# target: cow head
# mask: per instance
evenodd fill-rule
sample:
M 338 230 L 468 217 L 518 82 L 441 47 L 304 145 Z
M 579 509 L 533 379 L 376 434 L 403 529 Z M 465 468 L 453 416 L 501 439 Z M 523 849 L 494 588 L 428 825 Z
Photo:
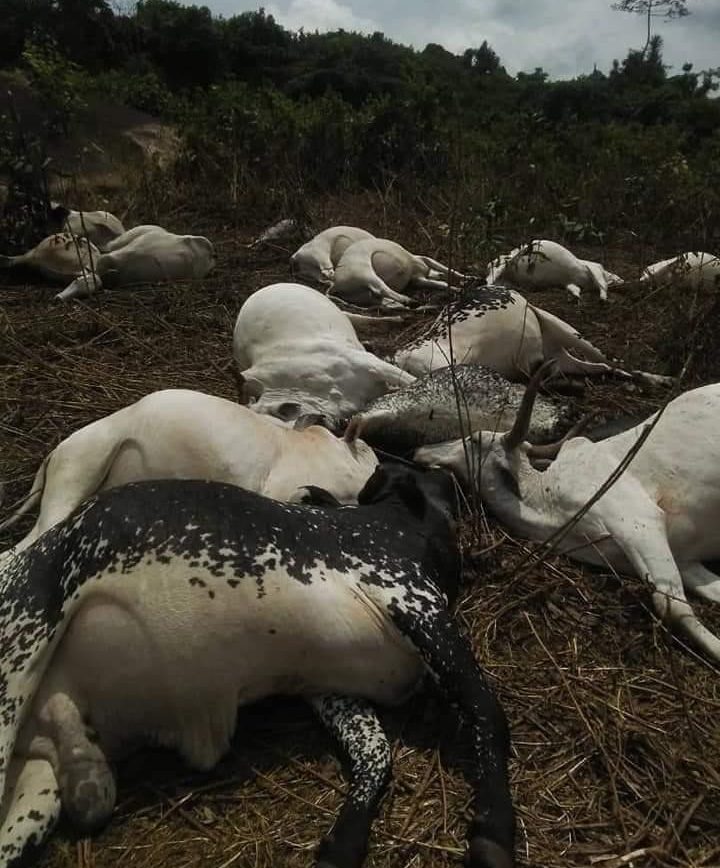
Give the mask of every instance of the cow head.
M 236 372 L 235 376 L 237 384 L 239 403 L 250 407 L 256 412 L 273 417 L 301 429 L 313 424 L 320 424 L 332 431 L 336 430 L 340 423 L 338 408 L 329 400 L 324 401 L 317 397 L 290 388 L 284 389 L 267 389 L 261 381 L 251 376 L 246 376 Z

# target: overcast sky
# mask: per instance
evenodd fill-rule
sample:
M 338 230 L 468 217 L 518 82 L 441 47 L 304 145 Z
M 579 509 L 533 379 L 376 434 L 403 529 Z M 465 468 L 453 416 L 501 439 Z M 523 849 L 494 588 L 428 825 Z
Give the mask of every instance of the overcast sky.
M 594 63 L 603 73 L 608 71 L 614 58 L 624 59 L 629 48 L 641 48 L 645 41 L 645 18 L 639 15 L 612 11 L 611 0 L 268 0 L 263 4 L 249 0 L 193 0 L 198 5 L 208 5 L 214 13 L 227 16 L 263 6 L 286 28 L 294 31 L 302 27 L 305 31 L 346 29 L 369 33 L 379 30 L 392 40 L 421 49 L 429 42 L 435 42 L 456 53 L 478 46 L 486 39 L 511 74 L 541 66 L 554 78 L 567 78 L 592 71 Z M 655 31 L 664 37 L 664 61 L 680 73 L 683 62 L 692 62 L 696 70 L 720 66 L 720 0 L 689 0 L 690 16 L 672 21 L 656 20 Z

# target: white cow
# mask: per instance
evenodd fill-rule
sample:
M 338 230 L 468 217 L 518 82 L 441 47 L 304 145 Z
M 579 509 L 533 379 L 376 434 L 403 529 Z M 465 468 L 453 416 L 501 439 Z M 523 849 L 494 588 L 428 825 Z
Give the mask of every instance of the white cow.
M 54 203 L 51 209 L 51 218 L 63 231 L 67 231 L 77 236 L 84 236 L 90 241 L 102 252 L 106 251 L 108 243 L 123 234 L 125 230 L 120 220 L 112 214 L 104 210 L 80 211 L 69 209 L 61 205 Z
M 412 299 L 401 292 L 411 284 L 419 288 L 436 289 L 447 289 L 450 273 L 447 267 L 429 257 L 412 254 L 394 241 L 378 238 L 370 238 L 350 244 L 340 258 L 335 269 L 331 290 L 333 294 L 347 301 L 363 305 L 375 304 L 389 300 L 401 305 L 411 303 Z M 452 270 L 452 277 L 464 280 L 464 275 Z
M 94 271 L 89 269 L 77 278 L 56 297 L 61 300 L 92 295 L 100 287 L 117 288 L 139 283 L 154 283 L 172 280 L 199 279 L 205 276 L 214 265 L 214 251 L 212 243 L 206 237 L 190 235 L 176 235 L 158 226 L 147 225 L 133 228 L 106 245 L 106 252 L 100 255 L 94 264 Z
M 607 271 L 599 263 L 580 259 L 560 244 L 547 240 L 534 240 L 498 257 L 488 264 L 487 283 L 514 286 L 526 290 L 532 290 L 555 287 L 564 287 L 574 297 L 579 298 L 583 289 L 597 289 L 602 300 L 607 300 L 607 289 L 610 284 L 623 283 L 622 278 Z
M 44 239 L 28 252 L 14 256 L 0 256 L 0 268 L 25 267 L 36 271 L 49 280 L 62 282 L 81 274 L 95 263 L 101 255 L 97 247 L 85 238 L 77 238 L 69 233 L 56 233 Z
M 559 548 L 579 560 L 624 571 L 633 571 L 650 581 L 655 610 L 714 660 L 720 662 L 720 640 L 700 623 L 686 600 L 686 589 L 709 601 L 720 602 L 720 578 L 703 566 L 702 561 L 720 557 L 720 438 L 716 435 L 720 409 L 720 384 L 712 384 L 684 393 L 670 402 L 623 474 L 562 539 Z M 561 446 L 555 460 L 541 473 L 530 461 L 547 454 L 544 447 L 534 447 L 525 441 L 539 379 L 537 374 L 529 385 L 513 430 L 500 438 L 487 431 L 472 436 L 482 464 L 479 481 L 481 496 L 491 510 L 517 534 L 542 542 L 568 522 L 583 505 L 597 493 L 657 416 L 620 434 L 595 443 L 584 437 L 573 437 Z M 418 462 L 452 468 L 465 482 L 469 481 L 463 452 L 427 447 L 415 451 Z
M 335 267 L 346 249 L 356 241 L 372 239 L 373 235 L 365 230 L 355 226 L 333 226 L 319 233 L 309 241 L 301 246 L 290 258 L 292 271 L 294 276 L 314 280 L 327 285 L 332 285 Z
M 392 389 L 414 381 L 414 377 L 365 350 L 347 316 L 319 292 L 300 284 L 280 283 L 267 286 L 255 292 L 245 301 L 238 315 L 233 334 L 233 353 L 239 374 L 241 402 L 251 402 L 254 410 L 290 420 L 306 413 L 320 413 L 335 421 L 347 418 L 374 398 Z
M 640 281 L 645 283 L 649 282 L 659 286 L 672 284 L 688 290 L 706 289 L 720 289 L 720 259 L 715 255 L 704 252 L 686 252 L 675 257 L 655 263 L 644 269 Z
M 189 390 L 171 389 L 152 393 L 133 404 L 80 429 L 61 442 L 41 463 L 29 495 L 22 506 L 0 526 L 3 530 L 39 503 L 41 508 L 35 525 L 15 549 L 22 550 L 97 491 L 137 480 L 165 478 L 202 478 L 231 483 L 279 500 L 290 501 L 299 498 L 298 489 L 307 484 L 323 487 L 342 503 L 352 502 L 378 463 L 373 452 L 363 441 L 348 444 L 318 425 L 295 429 L 224 399 Z
M 610 365 L 603 354 L 566 322 L 544 310 L 528 303 L 526 299 L 514 290 L 497 286 L 480 286 L 462 292 L 436 320 L 423 334 L 396 352 L 393 358 L 395 364 L 418 377 L 449 364 L 452 350 L 454 361 L 463 364 L 481 364 L 493 369 L 512 381 L 524 380 L 543 361 L 553 360 L 555 372 L 581 376 L 613 373 L 654 384 L 667 384 L 673 382 L 671 378 L 640 372 L 629 373 Z

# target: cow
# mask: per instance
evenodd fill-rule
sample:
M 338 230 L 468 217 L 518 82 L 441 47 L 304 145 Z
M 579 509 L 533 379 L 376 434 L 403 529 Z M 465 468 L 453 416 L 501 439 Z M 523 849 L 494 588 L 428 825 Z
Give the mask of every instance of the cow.
M 303 278 L 316 281 L 329 287 L 333 283 L 335 267 L 348 246 L 357 241 L 371 239 L 375 236 L 360 227 L 348 226 L 333 226 L 319 233 L 309 241 L 302 245 L 290 258 L 291 269 L 294 277 Z
M 544 361 L 552 360 L 554 371 L 570 375 L 587 376 L 609 374 L 653 385 L 666 385 L 672 383 L 672 378 L 638 371 L 628 372 L 609 364 L 603 353 L 586 340 L 570 325 L 547 311 L 530 304 L 524 297 L 512 289 L 496 286 L 478 286 L 461 290 L 426 331 L 397 351 L 391 360 L 400 368 L 420 377 L 453 361 L 463 364 L 481 364 L 491 368 L 515 383 L 524 380 Z
M 356 304 L 365 305 L 394 302 L 397 306 L 412 303 L 412 299 L 401 292 L 411 285 L 423 289 L 447 289 L 449 278 L 464 279 L 463 275 L 426 256 L 414 255 L 394 241 L 380 238 L 370 238 L 352 243 L 346 249 L 336 265 L 331 288 L 333 295 Z
M 509 735 L 505 714 L 447 608 L 456 599 L 461 567 L 453 520 L 454 487 L 446 473 L 379 467 L 359 494 L 359 507 L 331 508 L 282 504 L 233 486 L 201 480 L 168 480 L 134 483 L 99 494 L 2 567 L 0 586 L 0 867 L 17 866 L 26 851 L 47 839 L 62 809 L 77 833 L 90 836 L 110 820 L 117 796 L 111 762 L 145 743 L 175 749 L 193 770 L 212 769 L 229 747 L 239 707 L 275 694 L 297 695 L 308 701 L 351 758 L 351 786 L 346 802 L 318 851 L 318 868 L 360 868 L 367 852 L 369 832 L 391 774 L 391 748 L 370 703 L 397 705 L 417 689 L 428 672 L 449 700 L 458 704 L 472 737 L 471 799 L 468 863 L 472 868 L 513 868 L 515 819 L 508 778 Z
M 510 285 L 525 290 L 532 290 L 556 287 L 563 287 L 578 300 L 583 289 L 594 289 L 598 291 L 601 300 L 606 301 L 608 285 L 623 283 L 622 278 L 605 270 L 599 263 L 580 259 L 563 246 L 555 242 L 547 240 L 534 240 L 492 260 L 487 266 L 487 284 Z
M 720 259 L 712 254 L 704 252 L 686 252 L 675 257 L 657 262 L 645 268 L 640 278 L 641 283 L 651 283 L 659 286 L 676 285 L 681 288 L 691 290 L 720 288 Z
M 584 437 L 571 437 L 550 454 L 547 447 L 535 447 L 525 441 L 533 403 L 542 372 L 538 371 L 529 384 L 512 430 L 500 438 L 487 431 L 472 435 L 472 450 L 481 463 L 481 474 L 468 473 L 465 456 L 456 450 L 452 454 L 425 447 L 415 452 L 417 462 L 453 469 L 465 483 L 476 477 L 481 496 L 488 508 L 516 534 L 542 542 L 565 526 L 617 471 L 622 461 L 638 448 L 619 478 L 562 537 L 558 547 L 575 559 L 624 572 L 633 571 L 650 582 L 655 611 L 715 661 L 720 663 L 720 639 L 701 624 L 686 599 L 685 588 L 708 601 L 720 602 L 720 578 L 703 566 L 702 561 L 720 557 L 717 529 L 720 518 L 720 447 L 716 432 L 720 409 L 720 384 L 707 385 L 681 394 L 640 425 L 596 443 Z M 539 457 L 544 463 L 542 473 L 531 464 Z
M 157 226 L 140 226 L 130 230 L 106 245 L 106 251 L 95 260 L 91 269 L 87 269 L 55 297 L 61 300 L 86 297 L 93 294 L 101 287 L 117 288 L 140 283 L 154 283 L 173 280 L 200 279 L 210 271 L 214 264 L 214 251 L 212 243 L 203 236 L 177 235 Z
M 0 256 L 0 268 L 23 267 L 37 272 L 45 278 L 54 282 L 63 282 L 82 274 L 96 263 L 101 255 L 97 247 L 85 238 L 76 238 L 70 233 L 56 233 L 39 242 L 36 246 L 26 253 L 14 256 Z
M 343 504 L 353 502 L 378 463 L 374 453 L 364 442 L 346 443 L 319 425 L 288 427 L 271 417 L 263 416 L 233 402 L 192 390 L 168 389 L 149 394 L 138 401 L 74 432 L 50 452 L 38 469 L 30 493 L 16 512 L 0 525 L 2 531 L 39 504 L 37 523 L 15 548 L 22 551 L 92 495 L 101 490 L 133 481 L 164 478 L 202 478 L 235 484 L 279 500 L 293 501 L 302 485 L 312 484 L 326 489 Z
M 74 235 L 85 237 L 97 247 L 101 252 L 105 251 L 108 243 L 123 234 L 125 230 L 120 220 L 112 214 L 104 210 L 80 211 L 67 208 L 57 203 L 51 203 L 50 218 L 60 230 L 69 232 Z
M 365 406 L 369 400 L 392 389 L 413 382 L 414 377 L 364 349 L 348 317 L 331 301 L 319 292 L 301 284 L 277 283 L 258 289 L 242 305 L 235 324 L 233 336 L 233 353 L 238 373 L 240 402 L 250 404 L 255 411 L 290 421 L 310 412 L 324 415 L 333 427 Z
M 456 365 L 435 370 L 403 388 L 375 399 L 352 419 L 344 434 L 346 441 L 360 436 L 372 446 L 402 454 L 421 445 L 444 442 L 483 429 L 504 431 L 511 428 L 525 391 L 521 385 L 511 383 L 495 371 L 482 365 Z M 537 397 L 530 435 L 532 442 L 554 441 L 569 425 L 571 414 L 570 406 L 542 397 Z

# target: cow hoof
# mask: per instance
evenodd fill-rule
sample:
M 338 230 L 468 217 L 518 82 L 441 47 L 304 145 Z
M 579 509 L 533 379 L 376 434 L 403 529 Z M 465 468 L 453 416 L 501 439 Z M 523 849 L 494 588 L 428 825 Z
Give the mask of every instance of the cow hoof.
M 63 764 L 59 781 L 63 807 L 74 827 L 81 833 L 92 834 L 104 826 L 111 816 L 116 800 L 116 788 L 112 773 L 105 762 L 89 759 L 80 759 L 74 762 Z
M 469 849 L 466 861 L 468 868 L 514 868 L 515 862 L 513 855 L 507 851 L 499 844 L 487 838 L 476 836 L 469 843 Z

